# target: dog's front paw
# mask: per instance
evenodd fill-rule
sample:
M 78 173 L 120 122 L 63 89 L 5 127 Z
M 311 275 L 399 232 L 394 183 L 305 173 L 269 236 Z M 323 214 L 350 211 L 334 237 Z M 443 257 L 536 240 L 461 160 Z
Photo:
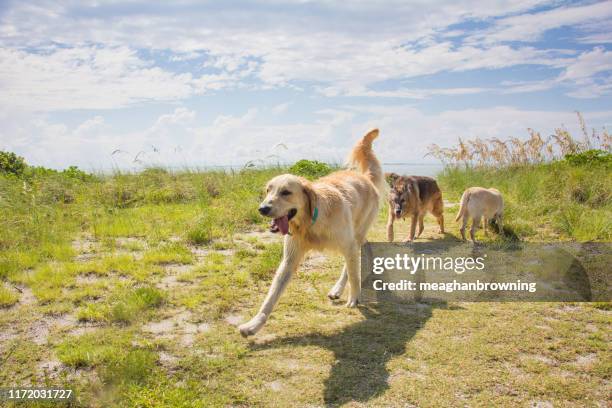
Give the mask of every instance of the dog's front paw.
M 328 298 L 332 300 L 336 300 L 340 298 L 342 294 L 344 288 L 342 287 L 338 287 L 338 285 L 333 285 L 335 286 L 331 288 L 327 295 Z
M 244 337 L 246 337 L 254 335 L 262 328 L 265 323 L 267 319 L 266 315 L 264 313 L 260 313 L 254 317 L 248 322 L 243 324 L 238 327 L 240 334 Z
M 327 297 L 331 300 L 336 300 L 340 298 L 340 294 L 336 292 L 333 290 L 331 290 L 327 295 Z
M 357 307 L 358 303 L 359 303 L 358 299 L 349 299 L 345 305 L 345 306 L 349 308 L 353 308 Z
M 253 328 L 247 323 L 244 324 L 239 326 L 238 328 L 241 335 L 246 338 L 247 337 L 255 334 L 255 332 Z

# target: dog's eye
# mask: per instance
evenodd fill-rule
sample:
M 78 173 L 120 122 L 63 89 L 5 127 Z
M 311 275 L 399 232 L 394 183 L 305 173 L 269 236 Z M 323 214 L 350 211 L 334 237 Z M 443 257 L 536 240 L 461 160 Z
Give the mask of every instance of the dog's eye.
M 283 190 L 281 193 L 282 196 L 288 196 L 292 194 L 291 191 L 287 190 Z

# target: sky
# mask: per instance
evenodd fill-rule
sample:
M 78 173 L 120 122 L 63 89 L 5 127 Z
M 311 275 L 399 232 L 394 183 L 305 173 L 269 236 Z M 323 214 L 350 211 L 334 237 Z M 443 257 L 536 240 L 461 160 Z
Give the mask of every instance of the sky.
M 474 0 L 350 1 L 315 0 L 189 1 L 0 1 L 0 148 L 22 155 L 30 164 L 62 169 L 73 164 L 87 170 L 134 169 L 155 165 L 184 167 L 285 163 L 304 158 L 342 163 L 353 143 L 369 129 L 377 126 L 382 133 L 374 148 L 383 162 L 431 163 L 436 160 L 426 155 L 428 144 L 450 146 L 460 138 L 526 137 L 529 127 L 547 136 L 560 126 L 579 134 L 576 111 L 581 111 L 589 128 L 609 129 L 612 122 L 612 1 Z

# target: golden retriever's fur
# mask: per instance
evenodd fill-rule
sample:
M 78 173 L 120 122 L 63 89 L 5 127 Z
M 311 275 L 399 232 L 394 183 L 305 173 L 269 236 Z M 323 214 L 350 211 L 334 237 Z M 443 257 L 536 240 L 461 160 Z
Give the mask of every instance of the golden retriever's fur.
M 475 243 L 475 232 L 479 225 L 482 217 L 484 217 L 484 231 L 486 236 L 488 220 L 495 219 L 499 227 L 499 231 L 503 231 L 502 221 L 504 205 L 502 195 L 497 189 L 493 188 L 488 189 L 481 187 L 471 187 L 465 190 L 461 198 L 460 209 L 456 217 L 456 221 L 463 217 L 460 231 L 463 239 L 465 240 L 465 230 L 470 217 L 472 220 L 472 224 L 470 232 L 470 238 Z
M 266 322 L 279 298 L 307 252 L 311 250 L 331 250 L 341 253 L 346 260 L 340 277 L 327 296 L 335 300 L 340 297 L 348 280 L 350 290 L 346 306 L 353 307 L 357 305 L 360 292 L 360 247 L 365 241 L 366 235 L 378 212 L 381 195 L 385 185 L 381 167 L 371 148 L 373 140 L 380 134 L 376 128 L 367 134 L 356 144 L 349 157 L 349 163 L 353 169 L 335 172 L 314 182 L 289 174 L 279 175 L 267 183 L 267 194 L 260 207 L 261 213 L 274 219 L 272 228 L 285 234 L 284 239 L 283 259 L 277 270 L 268 293 L 257 315 L 239 327 L 240 333 L 244 336 L 252 335 L 258 332 Z

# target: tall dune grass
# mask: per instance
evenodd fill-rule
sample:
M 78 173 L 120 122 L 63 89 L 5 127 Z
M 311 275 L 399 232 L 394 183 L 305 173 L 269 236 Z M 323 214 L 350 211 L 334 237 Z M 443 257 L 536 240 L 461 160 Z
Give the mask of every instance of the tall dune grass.
M 558 128 L 553 135 L 545 138 L 533 129 L 529 129 L 529 138 L 524 140 L 517 138 L 484 140 L 480 139 L 462 140 L 455 147 L 443 148 L 432 144 L 429 153 L 446 164 L 445 169 L 438 177 L 445 193 L 445 200 L 458 201 L 463 191 L 471 186 L 494 187 L 500 190 L 504 196 L 506 225 L 510 227 L 522 238 L 537 240 L 554 238 L 584 241 L 599 240 L 608 241 L 612 240 L 612 177 L 610 177 L 612 138 L 606 129 L 601 132 L 587 130 L 582 116 L 578 113 L 582 136 L 576 139 L 566 129 Z
M 428 154 L 440 160 L 446 165 L 472 167 L 491 167 L 495 168 L 533 164 L 544 163 L 562 159 L 568 155 L 578 154 L 594 149 L 598 149 L 608 152 L 612 152 L 612 136 L 605 128 L 600 131 L 593 129 L 589 132 L 581 114 L 577 112 L 579 122 L 581 130 L 581 138 L 576 138 L 566 129 L 562 127 L 555 129 L 554 134 L 544 137 L 534 129 L 528 129 L 529 138 L 525 139 L 514 137 L 504 140 L 497 138 L 487 139 L 475 138 L 468 140 L 459 139 L 458 145 L 451 147 L 441 147 L 434 143 L 428 147 Z

